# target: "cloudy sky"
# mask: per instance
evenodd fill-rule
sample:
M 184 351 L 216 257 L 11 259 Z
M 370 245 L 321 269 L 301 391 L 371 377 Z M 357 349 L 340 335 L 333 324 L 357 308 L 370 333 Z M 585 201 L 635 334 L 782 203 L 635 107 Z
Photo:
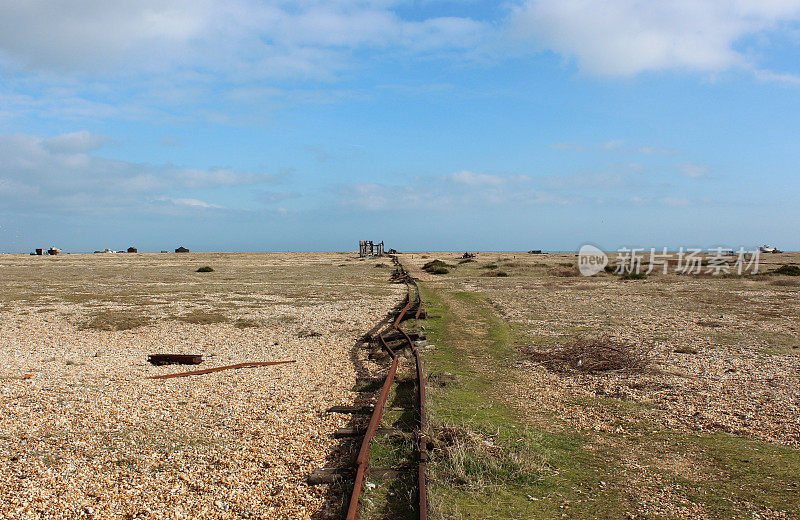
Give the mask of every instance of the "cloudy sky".
M 588 242 L 610 250 L 620 247 L 750 247 L 767 242 L 788 250 L 800 247 L 800 0 L 509 0 L 373 0 L 286 1 L 126 0 L 108 1 L 0 0 L 0 253 L 57 245 L 71 252 L 135 246 L 152 252 L 184 245 L 194 250 L 353 250 L 359 239 L 383 240 L 396 249 L 573 250 Z

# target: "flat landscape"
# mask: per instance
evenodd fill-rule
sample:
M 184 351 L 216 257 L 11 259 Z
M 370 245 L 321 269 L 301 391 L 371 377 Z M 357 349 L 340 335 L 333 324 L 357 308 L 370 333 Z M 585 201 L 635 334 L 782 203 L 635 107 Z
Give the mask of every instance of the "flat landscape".
M 744 276 L 654 274 L 635 280 L 604 272 L 589 278 L 578 275 L 576 254 L 481 253 L 465 260 L 460 253 L 406 253 L 397 258 L 418 281 L 427 320 L 411 320 L 405 328 L 427 338 L 421 352 L 427 378 L 430 450 L 429 479 L 430 517 L 437 519 L 664 518 L 800 518 L 800 302 L 800 277 L 770 273 L 782 266 L 800 264 L 800 254 L 764 255 L 760 274 Z M 360 259 L 353 253 L 186 254 L 0 255 L 0 518 L 341 518 L 341 488 L 305 484 L 314 468 L 347 464 L 347 445 L 329 435 L 350 419 L 324 410 L 357 402 L 356 378 L 380 373 L 386 362 L 369 360 L 356 343 L 405 297 L 406 286 L 390 283 L 390 259 Z M 379 478 L 368 478 L 362 519 L 405 518 L 373 506 L 390 494 Z M 245 362 L 294 360 L 294 363 L 159 380 L 151 376 Z M 197 353 L 206 359 L 200 367 L 152 366 L 145 359 L 152 353 Z M 422 268 L 435 259 L 445 264 L 439 275 Z
M 328 406 L 352 403 L 356 368 L 350 357 L 353 343 L 402 298 L 401 288 L 388 284 L 389 268 L 375 268 L 375 262 L 357 262 L 352 255 L 332 254 L 204 254 L 68 255 L 52 257 L 0 255 L 0 518 L 309 518 L 323 507 L 323 489 L 306 487 L 305 477 L 331 455 L 334 442 L 329 433 L 347 422 L 341 415 L 323 413 Z M 199 369 L 250 361 L 296 360 L 294 364 L 260 367 L 156 381 L 149 376 L 188 370 L 177 366 L 153 367 L 145 361 L 150 353 L 199 353 L 206 359 Z M 196 273 L 201 266 L 213 266 L 214 272 Z

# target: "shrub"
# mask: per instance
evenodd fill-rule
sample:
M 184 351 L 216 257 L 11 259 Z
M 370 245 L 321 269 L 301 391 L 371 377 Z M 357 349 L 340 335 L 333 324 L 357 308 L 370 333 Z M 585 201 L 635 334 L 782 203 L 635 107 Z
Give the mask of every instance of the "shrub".
M 487 269 L 494 270 L 499 268 L 499 266 L 495 263 L 489 263 L 491 264 L 487 264 L 482 268 Z
M 531 347 L 523 348 L 523 354 L 530 359 L 543 365 L 552 371 L 561 372 L 575 371 L 582 372 L 595 372 L 615 370 L 620 370 L 634 372 L 642 372 L 649 364 L 649 352 L 642 351 L 630 344 L 618 342 L 607 338 L 590 339 L 578 338 L 568 344 L 543 350 Z
M 199 268 L 198 268 L 196 272 L 201 273 L 214 272 L 214 269 L 210 266 L 203 266 Z
M 499 270 L 494 270 L 496 271 L 488 271 L 481 274 L 482 277 L 505 277 L 509 276 L 507 272 Z
M 460 264 L 464 264 L 474 262 L 476 262 L 477 261 L 471 258 L 466 258 L 468 259 L 463 259 L 458 262 Z
M 423 265 L 422 269 L 431 274 L 445 274 L 449 273 L 449 265 L 442 261 L 437 259 L 429 262 Z
M 791 276 L 800 276 L 800 267 L 796 265 L 784 265 L 772 271 L 771 270 L 771 274 L 775 274 Z

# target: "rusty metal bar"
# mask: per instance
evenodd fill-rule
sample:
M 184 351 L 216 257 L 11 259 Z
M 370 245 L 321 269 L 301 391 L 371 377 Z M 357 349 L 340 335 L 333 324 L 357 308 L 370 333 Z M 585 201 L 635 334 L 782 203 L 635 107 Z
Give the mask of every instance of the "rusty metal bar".
M 294 360 L 287 360 L 283 361 L 255 362 L 248 362 L 205 369 L 169 374 L 163 375 L 149 376 L 148 379 L 164 379 L 211 373 L 221 371 L 234 369 L 249 368 L 261 366 L 267 366 L 297 362 Z

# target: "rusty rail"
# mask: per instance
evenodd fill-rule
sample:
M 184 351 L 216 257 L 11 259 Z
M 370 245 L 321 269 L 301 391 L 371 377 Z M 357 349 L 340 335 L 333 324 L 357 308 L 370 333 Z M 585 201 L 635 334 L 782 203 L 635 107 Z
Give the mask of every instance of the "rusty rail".
M 421 310 L 421 296 L 415 281 L 410 277 L 396 257 L 392 257 L 400 273 L 398 280 L 406 284 L 407 290 L 406 303 L 389 328 L 399 331 L 405 338 L 415 358 L 417 385 L 417 395 L 419 407 L 419 429 L 416 434 L 418 456 L 419 520 L 427 520 L 427 439 L 425 433 L 427 429 L 425 383 L 422 365 L 417 347 L 406 332 L 399 326 L 413 305 L 411 286 L 415 288 L 417 309 L 414 317 L 419 318 Z M 392 363 L 373 411 L 356 460 L 356 477 L 349 504 L 346 520 L 358 520 L 360 510 L 360 498 L 363 491 L 363 483 L 369 468 L 370 445 L 379 427 L 391 387 L 394 382 L 398 364 L 398 358 L 383 338 L 383 333 L 379 333 L 378 338 L 392 358 Z
M 379 339 L 392 358 L 392 363 L 373 411 L 356 460 L 356 476 L 346 518 L 348 520 L 357 520 L 360 508 L 360 496 L 363 490 L 363 482 L 368 469 L 370 452 L 370 444 L 378 429 L 392 384 L 393 384 L 398 364 L 398 357 L 386 343 L 381 333 L 378 334 Z

